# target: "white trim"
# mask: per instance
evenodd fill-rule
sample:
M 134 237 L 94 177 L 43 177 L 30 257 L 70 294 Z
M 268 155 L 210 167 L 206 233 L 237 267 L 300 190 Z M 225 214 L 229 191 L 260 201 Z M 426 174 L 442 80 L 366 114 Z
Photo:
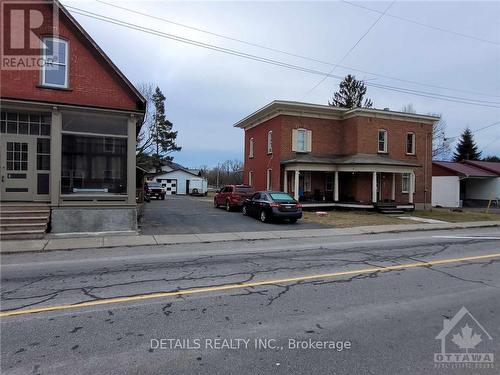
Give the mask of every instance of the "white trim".
M 360 108 L 348 109 L 315 104 L 287 101 L 278 101 L 272 102 L 252 113 L 232 126 L 244 129 L 249 129 L 280 115 L 288 115 L 295 116 L 344 120 L 353 117 L 359 116 L 364 117 L 381 118 L 429 124 L 432 124 L 439 120 L 439 117 L 406 113 L 402 112 L 390 111 L 376 109 Z
M 250 158 L 254 158 L 254 145 L 255 141 L 253 137 L 249 139 L 249 152 L 248 157 Z
M 416 155 L 416 137 L 415 132 L 408 132 L 406 133 L 405 146 L 405 153 L 408 155 Z M 408 152 L 408 136 L 411 135 L 412 135 L 412 151 L 410 152 Z
M 248 174 L 248 185 L 253 187 L 253 171 L 249 171 Z
M 61 38 L 50 36 L 52 37 L 43 37 L 42 40 L 42 56 L 44 64 L 41 68 L 42 72 L 41 86 L 46 87 L 63 88 L 67 89 L 69 85 L 69 60 L 68 55 L 69 57 L 69 42 L 66 40 Z M 64 63 L 56 62 L 52 62 L 53 65 L 61 66 L 65 66 L 65 81 L 63 85 L 51 83 L 47 83 L 45 78 L 46 72 L 45 68 L 46 64 L 45 63 L 47 58 L 46 50 L 43 46 L 46 45 L 45 41 L 49 41 L 65 44 L 65 56 Z
M 272 154 L 273 152 L 273 132 L 271 129 L 267 134 L 267 154 Z
M 388 151 L 388 132 L 386 129 L 380 128 L 382 129 L 378 129 L 377 134 L 377 153 L 387 153 Z M 382 151 L 380 148 L 380 134 L 383 133 L 384 133 L 384 147 Z

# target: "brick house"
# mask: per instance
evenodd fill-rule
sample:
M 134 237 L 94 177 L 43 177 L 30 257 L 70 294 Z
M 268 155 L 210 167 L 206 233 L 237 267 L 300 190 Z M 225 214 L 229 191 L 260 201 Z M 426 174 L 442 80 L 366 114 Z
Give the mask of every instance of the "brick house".
M 15 209 L 15 202 L 36 202 L 36 206 L 49 205 L 53 232 L 67 232 L 125 230 L 136 229 L 136 195 L 135 164 L 136 134 L 140 128 L 145 108 L 145 99 L 65 8 L 57 1 L 6 3 L 2 4 L 4 15 L 9 11 L 43 20 L 40 27 L 30 30 L 40 47 L 27 43 L 24 48 L 13 51 L 16 57 L 11 64 L 22 55 L 39 57 L 39 63 L 31 68 L 2 65 L 0 98 L 1 102 L 1 198 L 3 205 Z M 4 56 L 12 47 L 12 40 L 28 31 L 13 27 L 11 21 L 3 23 L 2 47 Z
M 233 125 L 245 130 L 244 182 L 260 190 L 282 190 L 290 193 L 306 207 L 319 207 L 323 206 L 359 208 L 373 208 L 379 206 L 394 206 L 400 209 L 408 209 L 430 207 L 431 199 L 432 164 L 432 129 L 437 117 L 382 110 L 361 108 L 349 109 L 287 101 L 274 101 Z

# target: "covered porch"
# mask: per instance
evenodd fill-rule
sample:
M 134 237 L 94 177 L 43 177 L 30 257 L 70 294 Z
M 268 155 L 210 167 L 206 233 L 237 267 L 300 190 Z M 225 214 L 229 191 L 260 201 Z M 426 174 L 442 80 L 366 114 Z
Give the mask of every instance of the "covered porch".
M 282 162 L 282 178 L 283 190 L 291 194 L 302 203 L 304 208 L 325 208 L 332 207 L 362 209 L 370 209 L 388 206 L 404 210 L 414 210 L 415 179 L 414 169 L 418 166 L 376 155 L 362 155 L 358 154 L 346 157 L 319 158 L 307 156 L 303 156 L 299 159 Z

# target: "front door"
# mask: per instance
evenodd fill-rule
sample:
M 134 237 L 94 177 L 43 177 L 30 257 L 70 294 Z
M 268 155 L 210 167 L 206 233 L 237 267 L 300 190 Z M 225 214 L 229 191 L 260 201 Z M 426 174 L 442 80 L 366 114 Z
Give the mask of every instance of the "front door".
M 34 199 L 35 187 L 35 169 L 36 147 L 36 139 L 34 138 L 3 134 L 0 143 L 0 147 L 1 191 L 1 201 L 31 201 Z

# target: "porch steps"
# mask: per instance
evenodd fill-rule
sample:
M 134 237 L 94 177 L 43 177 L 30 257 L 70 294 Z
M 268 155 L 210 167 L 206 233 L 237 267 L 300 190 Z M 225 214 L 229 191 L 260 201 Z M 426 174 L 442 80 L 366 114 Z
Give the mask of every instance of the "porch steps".
M 37 203 L 0 203 L 0 239 L 4 240 L 23 239 L 39 239 L 44 237 L 48 226 L 50 215 L 50 209 L 47 204 Z
M 381 203 L 377 203 L 375 207 L 377 211 L 383 214 L 403 214 L 405 211 L 397 206 L 397 204 L 392 202 L 385 202 Z

